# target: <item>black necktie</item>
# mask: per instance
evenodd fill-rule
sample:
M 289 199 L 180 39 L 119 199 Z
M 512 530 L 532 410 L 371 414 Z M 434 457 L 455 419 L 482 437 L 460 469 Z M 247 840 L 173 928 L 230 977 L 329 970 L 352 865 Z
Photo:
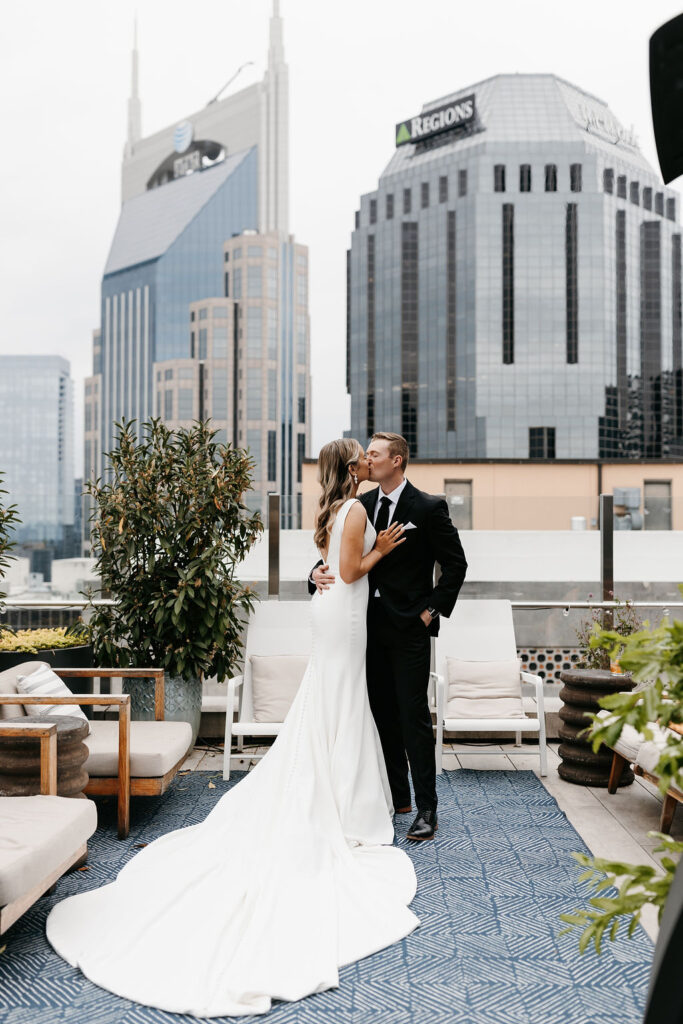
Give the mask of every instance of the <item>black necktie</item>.
M 375 525 L 375 529 L 377 534 L 387 529 L 389 524 L 389 511 L 391 504 L 391 499 L 387 496 L 383 496 L 380 501 L 380 506 Z

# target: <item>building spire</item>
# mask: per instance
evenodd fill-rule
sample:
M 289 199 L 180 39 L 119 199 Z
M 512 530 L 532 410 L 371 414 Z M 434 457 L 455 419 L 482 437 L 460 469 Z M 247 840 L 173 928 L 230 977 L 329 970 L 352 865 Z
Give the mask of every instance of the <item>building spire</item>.
M 131 80 L 131 93 L 128 103 L 128 133 L 125 154 L 127 158 L 131 156 L 135 145 L 140 139 L 142 134 L 141 127 L 141 105 L 139 95 L 138 66 L 139 58 L 137 40 L 137 14 L 134 23 L 134 41 L 132 55 Z
M 283 22 L 280 13 L 280 5 L 279 0 L 273 0 L 273 6 L 269 29 L 269 42 L 268 65 L 269 69 L 273 70 L 279 65 L 283 64 L 285 60 L 284 54 L 283 35 Z

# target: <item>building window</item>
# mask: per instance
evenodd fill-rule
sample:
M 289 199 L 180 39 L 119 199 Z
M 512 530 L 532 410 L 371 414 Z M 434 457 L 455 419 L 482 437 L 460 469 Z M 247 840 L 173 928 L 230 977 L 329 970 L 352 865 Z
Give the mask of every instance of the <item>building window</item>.
M 555 427 L 529 427 L 529 458 L 555 459 Z
M 247 298 L 262 298 L 262 269 L 260 265 L 251 265 L 248 267 L 247 282 Z
M 367 390 L 366 409 L 367 433 L 370 437 L 375 431 L 375 282 L 375 237 L 372 233 L 367 238 L 367 375 Z
M 614 190 L 614 170 L 610 168 L 605 168 L 603 171 L 603 188 L 605 193 L 609 194 L 613 194 Z
M 241 259 L 242 253 L 241 247 L 237 247 L 233 252 L 233 258 L 234 260 Z
M 522 164 L 519 169 L 520 175 L 519 188 L 520 192 L 531 192 L 531 165 L 527 164 Z
M 566 363 L 571 364 L 578 363 L 578 281 L 577 258 L 577 204 L 568 202 L 566 212 L 565 239 L 566 280 Z
M 225 272 L 224 277 L 224 295 L 226 298 L 230 296 L 229 285 L 229 278 L 230 276 L 228 272 Z
M 200 328 L 199 333 L 199 343 L 198 358 L 204 361 L 207 357 L 207 328 Z
M 679 438 L 683 437 L 683 377 L 682 324 L 682 267 L 681 234 L 673 234 L 672 239 L 672 322 L 674 406 L 673 416 L 674 426 L 674 437 Z
M 582 165 L 578 163 L 570 164 L 570 190 L 573 192 L 582 192 Z
M 174 369 L 170 368 L 165 370 L 164 375 L 164 379 L 167 380 L 172 380 L 173 378 L 173 370 Z
M 297 433 L 297 482 L 302 482 L 302 465 L 305 455 L 305 434 L 301 433 Z M 300 499 L 301 495 L 296 496 Z
M 207 307 L 203 307 L 199 309 L 199 320 L 207 319 L 208 315 L 208 309 Z
M 233 272 L 233 298 L 239 301 L 242 297 L 242 268 L 237 266 Z
M 429 207 L 430 195 L 430 190 L 428 182 L 421 182 L 421 206 L 423 209 Z
M 651 211 L 652 207 L 653 191 L 651 187 L 644 187 L 642 191 L 642 198 L 643 206 L 646 210 Z
M 663 215 L 664 211 L 664 196 L 662 192 L 656 192 L 655 195 L 655 213 L 659 215 Z
M 412 207 L 412 194 L 410 188 L 404 188 L 403 193 L 403 213 L 407 214 L 411 213 Z
M 503 364 L 514 364 L 514 205 L 505 203 L 502 208 L 502 298 Z
M 547 164 L 545 167 L 545 192 L 557 192 L 557 165 L 553 164 Z
M 630 202 L 636 205 L 640 205 L 640 187 L 638 181 L 633 181 L 630 183 L 629 194 Z
M 369 208 L 369 220 L 370 224 L 375 224 L 377 220 L 377 200 L 373 198 L 374 199 L 370 199 Z
M 640 225 L 640 365 L 642 412 L 642 458 L 662 458 L 662 330 L 661 243 L 661 222 L 651 219 Z
M 626 211 L 622 209 L 617 211 L 616 222 L 616 372 L 617 394 L 617 422 L 619 429 L 625 429 L 627 420 L 628 398 L 627 354 L 627 284 L 626 239 Z M 616 451 L 605 452 L 606 457 L 616 456 Z
M 618 198 L 627 199 L 627 179 L 625 175 L 621 175 L 617 177 L 617 194 Z
M 467 193 L 467 169 L 461 169 L 458 173 L 458 193 L 459 197 L 464 197 Z
M 456 429 L 456 386 L 457 382 L 456 363 L 456 213 L 448 210 L 447 217 L 447 304 L 446 335 L 446 378 L 447 430 L 452 431 Z
M 195 321 L 195 312 L 193 311 L 191 311 L 190 315 L 190 319 L 192 322 Z
M 263 328 L 262 315 L 262 307 L 258 305 L 247 307 L 247 348 L 249 356 L 254 357 L 261 356 L 262 352 L 262 332 Z
M 195 333 L 193 330 L 191 333 L 190 356 L 190 358 L 195 359 Z
M 266 269 L 267 299 L 276 300 L 278 295 L 278 272 L 276 266 L 268 265 Z
M 275 481 L 277 477 L 277 432 L 274 430 L 268 430 L 267 453 L 267 477 L 268 481 Z
M 300 306 L 306 306 L 307 302 L 307 278 L 305 274 L 297 274 L 297 290 L 296 294 L 297 304 Z
M 173 391 L 167 388 L 164 393 L 164 418 L 167 422 L 173 420 Z
M 494 192 L 505 192 L 506 188 L 505 173 L 505 165 L 494 165 Z
M 247 248 L 247 257 L 252 258 L 261 259 L 262 255 L 262 249 L 260 245 L 249 245 Z
M 268 307 L 266 315 L 267 321 L 267 358 L 273 360 L 277 360 L 278 338 L 278 323 L 277 310 Z
M 212 338 L 212 359 L 226 359 L 228 355 L 228 330 L 227 326 L 217 325 L 214 328 Z
M 448 176 L 439 176 L 439 202 L 441 203 L 448 202 Z
M 417 456 L 418 367 L 418 222 L 402 222 L 401 278 L 401 432 L 407 442 L 411 456 Z
M 306 422 L 306 379 L 305 374 L 297 374 L 297 400 L 298 422 L 302 424 Z
M 676 218 L 675 202 L 675 198 L 671 197 L 666 199 L 666 218 L 674 222 Z
M 224 255 L 224 262 L 229 262 L 230 256 L 229 252 L 225 252 Z
M 179 388 L 178 393 L 178 420 L 192 420 L 193 416 L 193 392 L 191 388 Z
M 354 220 L 355 225 L 355 229 L 358 230 L 360 226 L 360 211 L 355 211 Z
M 259 369 L 249 370 L 247 378 L 247 418 L 251 420 L 260 420 L 262 417 L 262 383 Z
M 386 193 L 386 219 L 389 220 L 393 219 L 394 215 L 394 197 L 393 193 Z
M 228 310 L 226 306 L 214 306 L 212 309 L 212 317 L 215 319 L 223 319 L 227 318 L 228 314 Z

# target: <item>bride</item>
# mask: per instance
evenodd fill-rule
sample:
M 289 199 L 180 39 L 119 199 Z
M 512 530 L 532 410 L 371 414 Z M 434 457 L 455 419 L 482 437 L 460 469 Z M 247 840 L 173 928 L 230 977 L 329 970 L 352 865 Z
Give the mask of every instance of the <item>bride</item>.
M 259 765 L 219 800 L 202 823 L 170 832 L 145 847 L 125 865 L 114 882 L 66 899 L 52 909 L 46 923 L 47 938 L 57 953 L 96 984 L 126 998 L 164 1010 L 206 1017 L 267 1012 L 273 999 L 292 1001 L 338 985 L 338 969 L 400 940 L 420 923 L 408 906 L 416 891 L 415 873 L 408 855 L 394 847 L 391 798 L 379 740 L 368 702 L 365 671 L 368 570 L 403 541 L 400 523 L 377 535 L 355 494 L 369 472 L 362 447 L 352 439 L 339 439 L 322 447 L 318 464 L 322 493 L 314 540 L 338 582 L 312 599 L 313 655 L 277 741 Z

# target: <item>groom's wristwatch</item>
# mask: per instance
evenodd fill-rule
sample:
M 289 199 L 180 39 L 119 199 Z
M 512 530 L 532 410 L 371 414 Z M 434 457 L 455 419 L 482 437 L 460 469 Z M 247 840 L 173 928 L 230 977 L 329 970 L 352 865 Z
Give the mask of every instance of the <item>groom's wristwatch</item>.
M 436 619 L 439 615 L 440 614 L 438 610 L 432 607 L 429 607 L 425 610 L 429 613 L 432 620 Z

